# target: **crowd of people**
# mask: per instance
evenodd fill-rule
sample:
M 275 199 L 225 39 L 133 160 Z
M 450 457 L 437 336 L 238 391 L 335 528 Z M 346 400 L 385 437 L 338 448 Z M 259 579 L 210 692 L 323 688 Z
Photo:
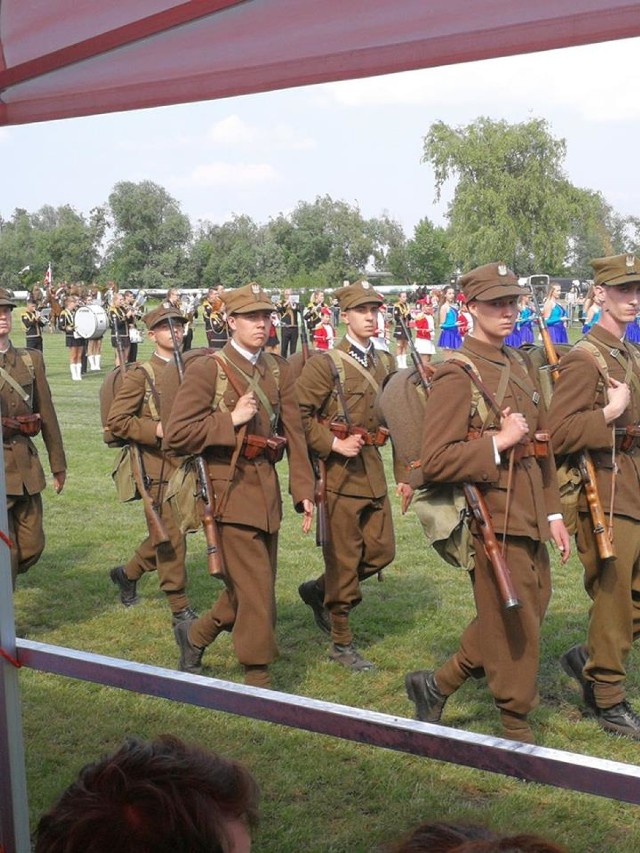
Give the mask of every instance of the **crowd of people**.
M 125 447 L 144 504 L 149 533 L 127 563 L 109 571 L 123 607 L 139 603 L 137 585 L 144 574 L 155 570 L 170 611 L 180 671 L 200 674 L 205 652 L 222 632 L 229 632 L 247 686 L 271 687 L 271 665 L 277 656 L 276 577 L 282 504 L 276 464 L 288 456 L 288 494 L 307 534 L 315 512 L 325 571 L 299 585 L 299 595 L 319 630 L 328 636 L 328 659 L 356 674 L 375 670 L 354 639 L 349 615 L 362 602 L 362 585 L 394 561 L 396 543 L 381 448 L 391 442 L 397 491 L 407 507 L 413 498 L 424 507 L 432 488 L 460 488 L 466 501 L 467 565 L 476 614 L 462 634 L 457 649 L 437 668 L 407 672 L 404 685 L 418 721 L 440 722 L 449 697 L 469 678 L 484 679 L 499 716 L 503 738 L 535 743 L 529 712 L 537 705 L 540 629 L 551 597 L 550 539 L 566 563 L 575 540 L 591 605 L 585 642 L 565 651 L 560 664 L 580 687 L 584 703 L 603 730 L 640 740 L 640 720 L 624 692 L 628 653 L 640 630 L 640 352 L 626 335 L 640 308 L 640 261 L 630 254 L 593 260 L 594 279 L 582 338 L 554 364 L 555 386 L 550 402 L 542 392 L 537 366 L 522 344 L 532 344 L 534 315 L 529 293 L 504 263 L 490 263 L 469 271 L 438 298 L 426 293 L 414 307 L 403 292 L 388 313 L 383 298 L 366 279 L 344 284 L 332 294 L 346 334 L 336 341 L 334 306 L 326 306 L 319 290 L 304 309 L 288 290 L 277 303 L 255 282 L 233 290 L 210 288 L 204 304 L 187 310 L 174 289 L 159 306 L 141 316 L 128 294 L 112 293 L 108 306 L 116 361 L 132 363 L 115 390 L 106 423 L 107 431 Z M 44 548 L 41 493 L 46 479 L 31 439 L 42 431 L 56 492 L 62 491 L 67 466 L 60 431 L 44 369 L 38 306 L 30 301 L 22 323 L 32 347 L 15 347 L 10 338 L 15 298 L 0 289 L 0 391 L 13 581 L 37 562 Z M 182 524 L 170 499 L 190 498 L 204 527 L 209 554 L 225 584 L 212 607 L 198 615 L 189 601 L 185 561 L 187 525 Z M 421 365 L 423 418 L 406 426 L 418 434 L 419 454 L 407 465 L 398 460 L 402 427 L 388 427 L 379 404 L 381 390 L 393 375 L 414 374 Z M 212 832 L 222 832 L 221 850 L 246 850 L 257 801 L 254 784 L 232 764 L 223 761 L 214 772 L 200 754 L 202 772 L 236 779 L 240 794 L 212 816 Z M 82 832 L 93 833 L 89 804 L 76 828 L 78 848 L 56 846 L 56 832 L 72 832 L 70 814 L 86 793 L 118 770 L 88 769 L 39 825 L 37 851 L 81 849 Z M 568 460 L 586 472 L 573 527 L 561 501 L 555 460 Z M 418 835 L 395 850 L 464 849 L 464 838 L 487 844 L 472 849 L 514 850 L 498 837 L 449 832 L 457 846 L 432 826 L 419 832 L 442 835 L 441 846 L 420 848 Z M 554 345 L 565 343 L 566 318 L 553 285 L 542 304 L 542 323 Z M 128 744 L 115 762 L 127 767 L 184 749 L 167 739 L 158 745 Z M 69 294 L 58 321 L 69 349 L 72 379 L 78 379 L 82 356 L 73 331 L 75 295 Z M 155 351 L 144 364 L 131 357 L 132 331 L 142 321 Z M 197 307 L 202 307 L 208 348 L 191 350 L 187 338 Z M 282 356 L 267 348 L 274 328 L 280 330 Z M 126 817 L 147 832 L 148 822 L 133 809 Z M 107 820 L 109 836 L 119 831 L 116 818 Z M 508 598 L 499 566 L 507 565 Z M 409 368 L 408 351 L 419 356 Z M 328 325 L 333 335 L 315 334 Z
M 406 508 L 416 493 L 416 513 L 425 513 L 434 487 L 461 487 L 468 506 L 466 558 L 476 612 L 453 655 L 436 669 L 408 672 L 404 683 L 418 720 L 439 722 L 449 696 L 467 679 L 483 677 L 499 712 L 503 737 L 534 742 L 528 716 L 538 701 L 539 632 L 552 593 L 547 540 L 553 540 L 565 563 L 572 549 L 559 492 L 555 457 L 576 461 L 585 451 L 593 462 L 593 488 L 609 514 L 606 523 L 611 549 L 603 553 L 588 489 L 580 492 L 574 531 L 592 605 L 586 643 L 567 650 L 561 665 L 579 684 L 586 704 L 603 729 L 640 739 L 640 719 L 625 698 L 625 659 L 637 634 L 640 562 L 637 435 L 640 418 L 640 356 L 624 335 L 638 312 L 639 264 L 632 255 L 594 260 L 594 281 L 585 315 L 585 338 L 562 357 L 550 406 L 541 391 L 537 369 L 527 351 L 504 343 L 531 344 L 534 313 L 527 290 L 504 264 L 494 262 L 472 270 L 440 294 L 424 293 L 413 307 L 403 291 L 390 309 L 366 279 L 344 285 L 332 294 L 346 334 L 326 349 L 314 332 L 335 319 L 319 290 L 304 308 L 289 290 L 276 302 L 255 282 L 230 291 L 211 287 L 203 304 L 187 312 L 177 290 L 170 289 L 161 305 L 141 317 L 155 350 L 149 361 L 131 364 L 115 393 L 104 423 L 107 434 L 125 447 L 121 460 L 132 467 L 150 532 L 126 563 L 109 570 L 124 607 L 139 603 L 137 585 L 144 574 L 155 571 L 170 610 L 181 670 L 200 674 L 204 652 L 222 632 L 229 632 L 248 685 L 268 688 L 277 651 L 275 578 L 282 510 L 276 462 L 288 455 L 289 495 L 307 533 L 316 511 L 325 572 L 300 584 L 299 596 L 329 641 L 328 658 L 356 673 L 375 669 L 354 640 L 349 614 L 362 602 L 362 584 L 388 566 L 396 556 L 393 520 L 381 449 L 390 440 L 394 452 L 396 488 Z M 0 343 L 4 444 L 14 579 L 37 561 L 44 547 L 41 494 L 46 479 L 30 439 L 41 429 L 58 493 L 63 487 L 67 463 L 39 348 L 16 348 L 10 342 L 12 298 L 5 293 L 0 300 Z M 210 609 L 198 615 L 189 600 L 185 562 L 187 525 L 174 510 L 186 498 L 197 525 L 202 518 L 209 553 L 225 586 Z M 430 371 L 417 415 L 386 425 L 379 393 L 392 375 L 407 371 L 407 350 L 416 355 L 415 364 Z M 134 295 L 113 290 L 107 302 L 117 362 L 131 360 L 132 330 L 140 320 Z M 542 304 L 543 325 L 555 345 L 564 316 L 556 285 L 551 285 Z M 196 308 L 202 308 L 209 348 L 192 350 L 187 338 Z M 79 348 L 72 332 L 76 294 L 69 294 L 59 322 L 71 354 Z M 505 607 L 495 548 L 508 566 L 512 602 Z M 398 464 L 406 431 L 412 430 L 416 457 Z M 276 314 L 284 358 L 267 348 Z M 24 329 L 32 333 L 38 310 L 30 303 Z M 436 315 L 441 363 L 433 365 Z

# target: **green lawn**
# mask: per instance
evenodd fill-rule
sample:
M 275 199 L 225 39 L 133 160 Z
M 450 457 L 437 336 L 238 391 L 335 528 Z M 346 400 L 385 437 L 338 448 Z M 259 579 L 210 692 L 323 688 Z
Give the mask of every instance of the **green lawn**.
M 556 840 L 573 852 L 640 850 L 640 828 L 635 807 L 422 759 L 22 669 L 21 676 L 30 807 L 33 822 L 84 763 L 115 746 L 126 733 L 148 737 L 170 731 L 245 761 L 255 774 L 263 791 L 262 822 L 254 849 L 268 853 L 292 851 L 368 853 L 423 820 L 482 821 L 501 831 L 534 831 Z M 118 504 L 109 476 L 116 452 L 102 445 L 97 395 L 103 374 L 88 374 L 81 383 L 71 381 L 61 334 L 45 336 L 45 357 L 69 457 L 68 481 L 62 496 L 45 491 L 47 551 L 38 565 L 18 581 L 15 597 L 17 632 L 21 637 L 174 668 L 177 656 L 169 615 L 153 575 L 140 582 L 142 604 L 130 610 L 121 607 L 107 573 L 110 567 L 126 560 L 145 530 L 141 506 Z M 353 675 L 326 660 L 327 644 L 297 596 L 297 584 L 321 571 L 321 557 L 312 536 L 304 539 L 285 495 L 286 514 L 281 539 L 278 587 L 280 659 L 272 667 L 276 689 L 410 718 L 413 709 L 403 693 L 403 674 L 410 669 L 432 667 L 450 653 L 473 610 L 467 578 L 427 550 L 415 516 L 397 517 L 397 560 L 385 572 L 384 583 L 366 583 L 363 602 L 352 618 L 357 639 L 365 654 L 378 665 L 376 673 Z M 540 680 L 541 704 L 532 718 L 541 745 L 637 764 L 640 744 L 601 733 L 592 719 L 582 717 L 577 693 L 556 662 L 566 647 L 583 639 L 588 605 L 576 557 L 563 569 L 554 554 L 555 592 L 544 628 Z M 448 702 L 444 723 L 480 732 L 498 734 L 498 718 L 484 684 L 468 683 Z M 190 596 L 195 609 L 205 610 L 219 587 L 206 574 L 203 539 L 199 533 L 189 539 Z M 204 674 L 241 682 L 242 674 L 226 634 L 206 652 Z M 633 651 L 630 661 L 629 695 L 638 697 L 638 655 Z M 196 330 L 196 343 L 205 343 L 201 324 Z M 111 362 L 110 348 L 105 340 L 104 365 Z

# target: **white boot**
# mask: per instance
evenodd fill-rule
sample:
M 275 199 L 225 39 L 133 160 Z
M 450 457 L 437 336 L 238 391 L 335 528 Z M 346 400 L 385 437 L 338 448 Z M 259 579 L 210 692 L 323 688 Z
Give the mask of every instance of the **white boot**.
M 90 371 L 94 371 L 96 368 L 95 369 L 94 359 L 94 355 L 88 355 L 88 359 L 89 369 Z
M 95 366 L 96 364 L 95 370 L 99 371 L 100 369 L 101 371 L 101 354 L 97 354 L 94 356 L 95 362 Z
M 81 373 L 82 366 L 81 363 L 77 363 L 73 365 L 72 366 L 74 370 L 73 379 L 77 381 L 81 381 L 82 378 Z

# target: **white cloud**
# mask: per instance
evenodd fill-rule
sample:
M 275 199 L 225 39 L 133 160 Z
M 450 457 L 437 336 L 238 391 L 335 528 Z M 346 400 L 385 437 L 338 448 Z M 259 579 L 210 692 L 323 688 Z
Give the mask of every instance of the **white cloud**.
M 636 97 L 640 83 L 640 64 L 636 61 L 640 38 L 482 61 L 325 85 L 322 90 L 337 103 L 350 107 L 362 107 L 392 105 L 410 105 L 434 107 L 474 106 L 478 114 L 488 109 L 488 105 L 507 107 L 521 106 L 527 109 L 547 110 L 551 107 L 561 107 L 576 112 L 585 119 L 596 122 L 636 120 L 640 117 L 640 100 Z
M 187 177 L 175 179 L 172 183 L 176 186 L 183 187 L 199 187 L 228 186 L 238 189 L 245 189 L 268 183 L 272 183 L 279 179 L 278 172 L 269 164 L 229 163 L 220 161 L 196 166 Z
M 316 147 L 316 142 L 312 138 L 298 133 L 292 126 L 280 123 L 268 128 L 260 127 L 246 123 L 238 115 L 233 114 L 213 125 L 208 134 L 208 140 L 217 145 L 235 147 L 246 147 L 279 150 L 308 150 Z

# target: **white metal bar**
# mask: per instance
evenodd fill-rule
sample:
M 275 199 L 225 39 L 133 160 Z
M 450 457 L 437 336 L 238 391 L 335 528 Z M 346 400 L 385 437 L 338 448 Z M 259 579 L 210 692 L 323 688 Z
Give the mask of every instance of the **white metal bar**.
M 17 643 L 20 663 L 34 669 L 279 724 L 385 748 L 396 750 L 518 778 L 637 804 L 640 803 L 640 768 L 622 763 L 472 733 L 294 695 L 256 688 L 206 677 L 189 675 L 147 665 L 20 639 Z

